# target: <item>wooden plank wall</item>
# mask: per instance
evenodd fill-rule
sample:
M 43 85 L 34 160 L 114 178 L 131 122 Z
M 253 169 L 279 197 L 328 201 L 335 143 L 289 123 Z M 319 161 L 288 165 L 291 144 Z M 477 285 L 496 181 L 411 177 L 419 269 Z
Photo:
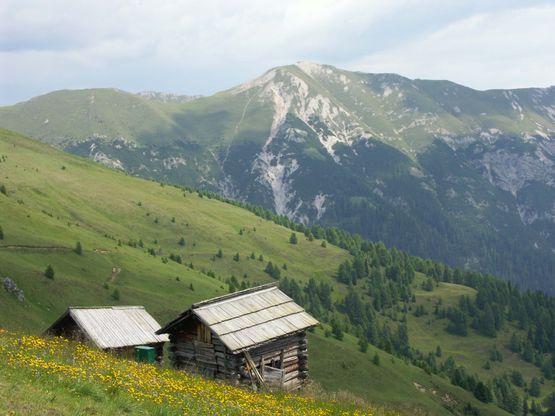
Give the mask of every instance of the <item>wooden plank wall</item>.
M 194 370 L 209 377 L 227 380 L 235 384 L 243 384 L 252 385 L 254 378 L 242 353 L 232 354 L 216 335 L 212 334 L 211 343 L 199 341 L 199 332 L 197 328 L 190 328 L 189 330 L 170 335 L 170 359 L 175 368 Z M 268 372 L 268 380 L 272 379 L 272 385 L 280 384 L 285 390 L 293 390 L 301 387 L 308 376 L 308 358 L 306 332 L 300 333 L 281 338 L 256 348 L 248 350 L 260 373 L 264 374 L 265 366 L 279 369 L 283 371 L 282 381 L 276 384 L 275 373 Z

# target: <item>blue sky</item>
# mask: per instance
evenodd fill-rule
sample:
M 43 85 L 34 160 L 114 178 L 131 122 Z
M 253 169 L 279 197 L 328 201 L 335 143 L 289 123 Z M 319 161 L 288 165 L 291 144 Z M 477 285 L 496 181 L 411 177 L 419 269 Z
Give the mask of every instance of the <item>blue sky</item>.
M 157 90 L 188 94 L 208 94 L 231 87 L 257 76 L 272 67 L 307 60 L 365 72 L 393 72 L 413 78 L 447 79 L 479 89 L 555 85 L 555 1 L 391 0 L 279 0 L 128 1 L 112 0 L 81 1 L 71 0 L 1 0 L 0 5 L 0 105 L 13 103 L 57 89 L 100 87 L 114 87 L 129 91 Z

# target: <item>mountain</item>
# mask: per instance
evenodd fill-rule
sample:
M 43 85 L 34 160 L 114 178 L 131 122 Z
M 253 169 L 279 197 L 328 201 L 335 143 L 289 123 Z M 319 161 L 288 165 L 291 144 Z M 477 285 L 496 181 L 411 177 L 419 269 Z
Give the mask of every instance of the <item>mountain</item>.
M 142 177 L 205 188 L 234 199 L 259 204 L 298 222 L 338 227 L 410 252 L 464 268 L 496 274 L 524 286 L 555 293 L 555 87 L 508 90 L 477 91 L 448 81 L 411 80 L 394 74 L 367 74 L 341 70 L 330 66 L 303 62 L 270 70 L 260 77 L 232 89 L 185 103 L 166 103 L 114 90 L 59 91 L 0 110 L 0 126 L 19 131 L 65 150 Z
M 70 305 L 143 305 L 160 322 L 167 322 L 195 302 L 225 293 L 236 284 L 242 287 L 275 281 L 265 270 L 269 262 L 280 266 L 282 283 L 294 281 L 309 295 L 312 279 L 321 288 L 330 287 L 332 303 L 320 314 L 324 326 L 309 335 L 311 376 L 328 391 L 342 390 L 341 397 L 358 396 L 374 404 L 400 410 L 404 414 L 460 414 L 467 403 L 487 415 L 508 415 L 494 403 L 481 403 L 471 392 L 450 383 L 448 376 L 428 372 L 372 344 L 366 353 L 360 352 L 353 328 L 340 340 L 329 336 L 330 318 L 338 313 L 346 325 L 350 319 L 332 304 L 341 304 L 350 289 L 335 278 L 340 265 L 354 258 L 350 253 L 330 243 L 323 247 L 322 240 L 305 238 L 300 231 L 297 244 L 288 243 L 292 231 L 241 208 L 215 199 L 210 195 L 131 177 L 122 172 L 111 170 L 87 160 L 64 153 L 14 133 L 0 129 L 0 203 L 2 236 L 0 244 L 0 329 L 41 333 Z M 506 357 L 504 365 L 497 365 L 490 374 L 481 368 L 481 360 L 468 359 L 459 348 L 445 344 L 443 357 L 455 356 L 458 364 L 463 364 L 487 377 L 511 366 L 519 369 L 526 380 L 540 376 L 540 369 L 499 345 Z M 431 293 L 419 288 L 424 275 L 418 272 L 414 290 L 416 302 L 428 305 L 430 296 L 441 296 L 447 305 L 463 294 L 474 296 L 474 289 L 443 282 Z M 429 333 L 419 328 L 429 317 L 414 318 L 414 337 L 423 346 L 427 342 L 422 336 Z M 489 351 L 496 340 L 476 335 L 472 347 Z M 523 336 L 527 333 L 508 324 L 498 335 L 504 339 L 514 331 Z M 383 324 L 396 328 L 399 322 L 378 314 Z M 15 383 L 8 372 L 0 371 L 0 380 L 6 384 Z M 539 400 L 548 394 L 553 382 L 546 379 Z M 48 264 L 55 272 L 53 280 L 43 275 Z M 452 342 L 458 339 L 442 330 L 442 339 Z M 365 303 L 369 299 L 362 288 L 367 282 L 358 282 Z M 438 341 L 434 339 L 425 349 L 435 349 Z M 379 366 L 372 362 L 376 353 L 380 358 Z M 74 250 L 77 242 L 81 243 L 81 253 Z M 398 304 L 386 310 L 389 316 Z M 22 290 L 22 298 L 12 289 Z M 433 323 L 441 326 L 445 318 Z M 13 282 L 5 284 L 7 276 Z
M 192 101 L 202 97 L 199 95 L 193 95 L 193 96 L 171 93 L 162 92 L 156 91 L 144 91 L 136 93 L 136 95 L 142 98 L 153 101 L 165 103 L 184 103 Z

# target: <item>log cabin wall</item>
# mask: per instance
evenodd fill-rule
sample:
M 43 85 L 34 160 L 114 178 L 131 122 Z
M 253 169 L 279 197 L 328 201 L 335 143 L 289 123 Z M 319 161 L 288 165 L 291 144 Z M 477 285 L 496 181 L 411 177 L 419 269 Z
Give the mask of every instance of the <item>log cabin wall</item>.
M 234 384 L 245 384 L 250 385 L 256 382 L 254 375 L 249 369 L 243 352 L 233 354 L 215 334 L 211 334 L 209 344 L 198 339 L 203 336 L 204 332 L 198 330 L 198 326 L 203 324 L 197 322 L 197 327 L 190 326 L 179 332 L 170 334 L 170 359 L 175 368 L 193 370 L 208 377 L 230 381 Z M 292 390 L 299 388 L 303 385 L 308 376 L 308 361 L 306 333 L 303 332 L 272 341 L 248 351 L 258 370 L 267 383 L 274 387 Z M 273 369 L 281 370 L 283 376 L 278 380 L 266 373 Z
M 230 294 L 195 304 L 157 332 L 157 334 L 169 334 L 170 346 L 170 358 L 176 368 L 194 369 L 207 376 L 229 380 L 237 384 L 241 383 L 283 388 L 290 390 L 301 387 L 308 376 L 306 329 L 316 326 L 318 322 L 291 299 L 277 288 L 275 283 Z
M 253 348 L 249 353 L 264 379 L 268 382 L 268 378 L 265 374 L 265 366 L 282 370 L 283 374 L 282 380 L 279 382 L 281 388 L 288 390 L 297 389 L 303 385 L 308 376 L 308 361 L 306 333 L 303 331 L 299 333 L 275 340 L 259 347 Z M 279 383 L 273 383 L 275 385 Z

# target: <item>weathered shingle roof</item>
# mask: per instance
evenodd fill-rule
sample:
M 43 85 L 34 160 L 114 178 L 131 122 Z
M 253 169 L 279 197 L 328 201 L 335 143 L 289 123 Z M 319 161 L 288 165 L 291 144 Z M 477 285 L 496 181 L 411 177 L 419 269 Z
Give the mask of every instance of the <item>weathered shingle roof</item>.
M 157 321 L 141 306 L 115 306 L 111 307 L 71 307 L 48 329 L 50 330 L 69 316 L 86 335 L 101 349 L 159 343 L 168 341 L 168 337 L 164 335 L 155 334 L 160 327 Z
M 156 333 L 169 333 L 182 322 L 194 316 L 211 329 L 232 352 L 244 351 L 277 338 L 301 331 L 313 326 L 318 325 L 318 321 L 306 312 L 289 297 L 277 288 L 275 284 L 269 284 L 223 296 L 195 304 L 176 319 Z

